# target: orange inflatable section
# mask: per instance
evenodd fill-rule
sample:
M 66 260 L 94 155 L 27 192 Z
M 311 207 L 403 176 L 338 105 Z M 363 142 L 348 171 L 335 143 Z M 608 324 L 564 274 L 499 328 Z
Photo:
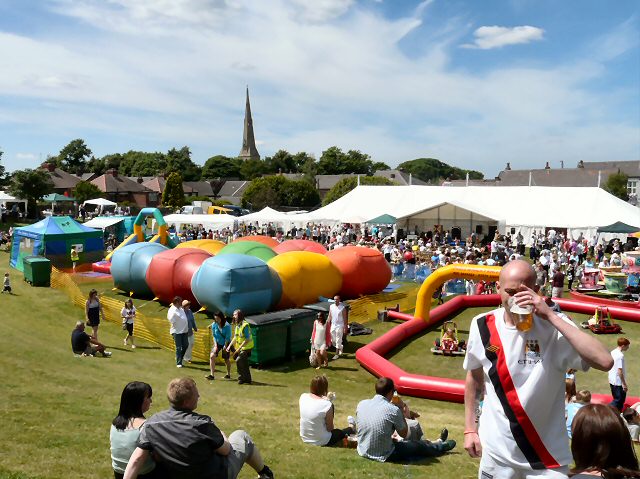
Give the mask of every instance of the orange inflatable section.
M 266 245 L 273 249 L 280 244 L 278 241 L 273 238 L 267 236 L 261 235 L 252 235 L 250 236 L 246 236 L 238 238 L 233 242 L 244 241 L 253 241 L 261 243 Z
M 276 309 L 282 309 L 300 307 L 306 304 L 317 302 L 320 296 L 332 297 L 339 292 L 342 282 L 342 276 L 339 270 L 325 255 L 304 251 L 294 251 L 281 254 L 269 260 L 268 265 L 279 274 L 282 285 L 282 295 Z
M 341 298 L 356 298 L 362 295 L 374 294 L 380 292 L 388 285 L 392 275 L 391 268 L 380 251 L 371 248 L 354 246 L 347 246 L 326 252 L 326 255 L 342 274 L 342 286 L 340 290 Z
M 207 252 L 212 255 L 216 255 L 226 244 L 221 241 L 210 239 L 202 239 L 198 240 L 193 240 L 178 244 L 175 248 L 193 248 L 202 250 Z
M 308 251 L 323 254 L 327 253 L 327 249 L 319 243 L 311 240 L 293 239 L 295 240 L 287 240 L 281 243 L 272 249 L 279 254 L 291 251 Z
M 432 297 L 436 290 L 445 282 L 455 278 L 460 278 L 478 281 L 497 281 L 501 268 L 500 266 L 491 266 L 459 264 L 453 264 L 438 269 L 429 275 L 423 283 L 418 293 L 417 298 L 415 312 L 415 317 L 428 321 Z

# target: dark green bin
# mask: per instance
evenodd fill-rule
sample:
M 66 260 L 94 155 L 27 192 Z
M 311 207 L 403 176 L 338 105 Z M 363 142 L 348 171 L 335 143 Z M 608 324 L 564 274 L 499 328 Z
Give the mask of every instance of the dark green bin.
M 249 361 L 251 365 L 263 365 L 284 362 L 288 357 L 288 339 L 290 318 L 286 311 L 275 312 L 251 316 L 247 316 L 246 319 L 250 326 L 254 342 L 254 346 Z
M 25 256 L 23 259 L 23 266 L 24 280 L 34 286 L 50 286 L 50 281 L 52 268 L 51 261 L 45 257 L 41 256 Z
M 313 325 L 317 312 L 311 309 L 292 309 L 287 311 L 289 314 L 290 320 L 289 343 L 289 348 L 286 355 L 291 358 L 305 354 L 308 356 L 308 352 L 310 348 L 310 340 L 313 328 Z

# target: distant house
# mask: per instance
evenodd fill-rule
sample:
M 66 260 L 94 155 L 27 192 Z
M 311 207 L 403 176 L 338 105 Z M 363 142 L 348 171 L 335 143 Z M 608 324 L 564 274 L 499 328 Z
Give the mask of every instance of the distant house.
M 204 196 L 214 198 L 216 195 L 211 183 L 207 181 L 183 181 L 183 189 L 185 196 Z M 138 178 L 137 179 L 131 178 L 130 179 L 134 180 L 156 193 L 160 199 L 164 190 L 166 183 L 166 179 L 160 175 L 156 177 Z
M 83 180 L 77 176 L 66 172 L 56 167 L 55 163 L 51 162 L 44 162 L 40 168 L 44 170 L 49 174 L 54 186 L 53 192 L 69 196 L 72 196 L 73 190 L 78 183 Z
M 388 179 L 400 185 L 406 186 L 409 185 L 427 185 L 427 183 L 408 173 L 399 170 L 393 169 L 388 170 L 379 170 L 374 173 L 374 176 L 379 177 L 383 177 Z
M 640 161 L 614 161 L 588 162 L 580 161 L 575 168 L 552 168 L 548 161 L 543 169 L 512 169 L 510 162 L 494 179 L 480 180 L 469 180 L 468 186 L 540 186 L 563 187 L 600 187 L 605 183 L 610 175 L 621 172 L 628 176 L 627 188 L 630 203 L 638 205 L 638 190 L 640 186 Z M 448 186 L 463 186 L 467 185 L 466 180 L 453 180 L 443 183 Z
M 251 182 L 243 180 L 229 180 L 224 182 L 224 183 L 220 189 L 217 193 L 217 199 L 229 203 L 227 204 L 240 205 L 241 203 L 242 195 Z
M 158 206 L 160 198 L 157 193 L 146 187 L 142 184 L 127 177 L 118 175 L 117 169 L 110 169 L 102 175 L 92 180 L 91 183 L 98 187 L 104 193 L 106 198 L 112 201 L 119 202 L 127 201 L 141 207 L 150 206 Z

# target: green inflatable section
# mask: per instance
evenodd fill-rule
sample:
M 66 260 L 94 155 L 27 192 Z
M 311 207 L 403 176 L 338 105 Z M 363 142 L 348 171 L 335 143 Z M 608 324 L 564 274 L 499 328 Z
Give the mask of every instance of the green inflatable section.
M 219 251 L 218 255 L 231 254 L 239 254 L 253 256 L 258 258 L 266 263 L 278 254 L 267 246 L 261 243 L 253 241 L 240 241 L 229 244 Z

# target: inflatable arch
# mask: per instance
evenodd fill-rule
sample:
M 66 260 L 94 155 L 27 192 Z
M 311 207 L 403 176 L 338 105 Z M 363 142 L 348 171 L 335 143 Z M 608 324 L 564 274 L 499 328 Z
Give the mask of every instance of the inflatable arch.
M 152 216 L 155 220 L 158 226 L 158 233 L 149 240 L 149 243 L 158 243 L 171 248 L 175 246 L 169 237 L 167 229 L 167 224 L 160 210 L 156 208 L 143 208 L 136 217 L 133 227 L 133 234 L 126 238 L 122 243 L 106 256 L 106 261 L 109 261 L 115 252 L 121 248 L 130 244 L 145 242 L 146 240 L 143 229 L 144 222 L 146 221 L 147 217 Z

